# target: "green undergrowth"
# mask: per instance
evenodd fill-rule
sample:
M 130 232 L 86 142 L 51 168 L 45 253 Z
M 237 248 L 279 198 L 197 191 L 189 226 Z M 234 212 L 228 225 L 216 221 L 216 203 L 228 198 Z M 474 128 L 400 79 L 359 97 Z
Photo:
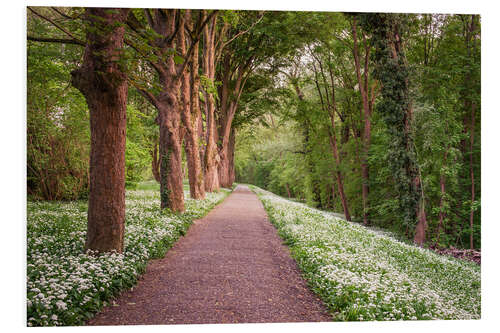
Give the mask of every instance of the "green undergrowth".
M 159 186 L 153 182 L 138 184 L 137 189 L 126 191 L 126 206 L 125 249 L 123 254 L 112 253 L 99 256 L 93 256 L 84 252 L 84 247 L 87 224 L 87 201 L 54 202 L 38 201 L 27 201 L 27 326 L 55 326 L 80 325 L 90 318 L 121 291 L 134 286 L 138 278 L 145 270 L 148 260 L 162 257 L 181 235 L 184 235 L 194 220 L 202 217 L 230 193 L 230 189 L 222 189 L 217 193 L 207 193 L 206 200 L 194 200 L 189 198 L 189 191 L 185 188 L 185 213 L 176 214 L 160 209 L 160 201 Z
M 481 290 L 480 267 L 475 263 L 449 257 L 441 256 L 431 251 L 398 241 L 386 232 L 371 230 L 354 223 L 348 222 L 332 214 L 309 207 L 303 204 L 290 201 L 254 186 L 250 186 L 263 203 L 270 219 L 291 251 L 309 285 L 325 301 L 335 321 L 402 320 L 458 319 L 481 319 Z

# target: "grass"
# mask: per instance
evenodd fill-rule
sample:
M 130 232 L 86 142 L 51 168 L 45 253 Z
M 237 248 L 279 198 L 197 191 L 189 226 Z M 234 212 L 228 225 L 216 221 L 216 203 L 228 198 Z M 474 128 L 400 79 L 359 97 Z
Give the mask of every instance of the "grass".
M 87 201 L 58 202 L 28 201 L 27 208 L 27 326 L 51 326 L 80 325 L 90 318 L 122 290 L 132 287 L 144 271 L 148 261 L 153 258 L 161 258 L 180 236 L 185 234 L 193 220 L 202 217 L 229 194 L 231 190 L 223 189 L 218 193 L 207 193 L 206 200 L 197 200 L 189 199 L 189 192 L 185 186 L 185 201 L 186 211 L 181 214 L 175 214 L 160 210 L 159 186 L 154 182 L 145 182 L 138 185 L 135 190 L 127 190 L 126 198 L 125 250 L 123 254 L 111 253 L 96 257 L 84 252 L 87 216 Z
M 310 286 L 323 300 L 328 307 L 334 319 L 338 321 L 399 320 L 454 319 L 481 319 L 481 291 L 480 266 L 472 262 L 438 255 L 431 251 L 401 242 L 394 238 L 389 233 L 368 229 L 357 224 L 348 222 L 332 214 L 309 207 L 303 204 L 290 201 L 251 185 L 252 190 L 259 196 L 270 218 L 292 253 Z

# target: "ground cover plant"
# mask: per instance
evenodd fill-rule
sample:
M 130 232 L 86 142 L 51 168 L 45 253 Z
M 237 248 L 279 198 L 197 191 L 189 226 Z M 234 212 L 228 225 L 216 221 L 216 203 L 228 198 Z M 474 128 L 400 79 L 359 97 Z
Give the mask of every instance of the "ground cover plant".
M 83 253 L 87 223 L 87 201 L 56 202 L 36 201 L 28 201 L 27 206 L 27 320 L 28 326 L 44 326 L 79 325 L 88 319 L 121 290 L 132 287 L 136 282 L 139 275 L 144 272 L 149 259 L 163 257 L 165 253 L 181 235 L 184 235 L 193 220 L 201 217 L 227 196 L 230 191 L 226 189 L 212 193 L 207 193 L 206 200 L 197 200 L 189 199 L 189 193 L 185 188 L 186 210 L 183 214 L 175 214 L 160 210 L 160 195 L 156 184 L 147 183 L 139 185 L 137 190 L 129 190 L 126 194 L 126 210 L 125 249 L 123 254 L 109 253 L 97 257 L 87 253 Z
M 431 251 L 398 241 L 386 232 L 376 231 L 339 218 L 330 213 L 311 208 L 304 204 L 290 201 L 251 185 L 252 190 L 259 196 L 271 220 L 290 249 L 309 284 L 328 306 L 335 320 L 344 321 L 383 320 L 469 319 L 479 319 L 481 315 L 481 299 L 480 266 L 472 262 L 435 254 Z

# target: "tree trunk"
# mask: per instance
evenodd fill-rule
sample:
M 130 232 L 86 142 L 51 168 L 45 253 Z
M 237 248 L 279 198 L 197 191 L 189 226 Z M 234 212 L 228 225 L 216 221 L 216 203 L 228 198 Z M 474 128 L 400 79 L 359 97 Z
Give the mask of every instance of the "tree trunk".
M 425 235 L 427 226 L 426 215 L 425 210 L 423 204 L 419 205 L 419 209 L 417 215 L 418 220 L 415 231 L 414 243 L 420 246 L 422 246 L 425 241 Z
M 423 191 L 422 179 L 415 156 L 415 149 L 410 132 L 413 115 L 412 106 L 409 89 L 408 65 L 403 50 L 403 42 L 401 34 L 403 27 L 403 19 L 397 15 L 379 14 L 370 14 L 372 19 L 376 20 L 378 28 L 372 30 L 372 39 L 376 42 L 381 42 L 380 46 L 377 50 L 375 57 L 379 67 L 376 73 L 377 78 L 381 83 L 384 102 L 381 112 L 392 115 L 384 118 L 394 142 L 391 154 L 394 154 L 394 161 L 392 165 L 396 180 L 395 186 L 399 196 L 398 202 L 407 227 L 416 223 L 414 238 L 414 244 L 423 245 L 427 226 L 425 208 L 425 199 Z M 396 175 L 401 170 L 404 174 Z
M 336 135 L 333 129 L 333 134 L 329 132 L 330 143 L 332 151 L 332 154 L 337 165 L 337 171 L 334 173 L 336 174 L 337 186 L 342 205 L 345 217 L 347 221 L 351 221 L 351 219 L 348 206 L 347 199 L 344 192 L 342 177 L 341 173 L 339 169 L 340 165 L 340 160 L 337 147 L 336 140 Z M 334 120 L 332 120 L 332 126 L 334 126 Z
M 229 180 L 232 186 L 235 180 L 235 169 L 234 160 L 235 146 L 236 130 L 232 127 L 231 131 L 228 148 L 229 152 Z
M 182 73 L 178 73 L 173 56 L 169 56 L 162 64 L 162 69 L 159 76 L 159 80 L 162 87 L 162 91 L 159 95 L 156 102 L 159 113 L 160 145 L 160 187 L 161 209 L 168 208 L 175 212 L 181 212 L 185 210 L 184 203 L 183 178 L 182 165 L 182 139 L 181 120 L 178 97 L 180 90 Z M 168 37 L 174 35 L 176 17 L 180 12 L 176 10 L 170 10 L 165 18 L 166 22 L 162 22 L 162 18 L 157 22 L 159 31 L 165 31 Z M 179 30 L 184 30 L 184 17 L 180 15 L 178 24 Z M 174 40 L 168 42 L 169 47 L 174 48 Z M 158 11 L 156 16 L 160 17 L 162 12 Z
M 183 73 L 181 94 L 183 103 L 181 110 L 182 119 L 185 130 L 185 147 L 191 199 L 205 199 L 205 191 L 199 151 L 199 146 L 198 125 L 201 115 L 199 107 L 199 85 L 198 62 L 198 41 L 191 47 L 194 47 L 193 56 L 191 62 L 191 72 L 186 71 Z M 186 55 L 186 41 L 184 29 L 178 31 L 178 42 L 182 54 Z M 186 10 L 185 15 L 186 24 L 188 29 L 192 30 L 191 14 L 190 10 Z M 191 84 L 191 77 L 192 79 L 192 87 Z
M 237 75 L 233 83 L 232 76 L 233 70 L 231 66 L 232 53 L 226 53 L 223 60 L 222 67 L 222 86 L 220 90 L 220 94 L 221 108 L 219 140 L 220 144 L 219 151 L 220 160 L 219 167 L 219 181 L 221 186 L 229 188 L 232 186 L 231 175 L 231 169 L 229 145 L 230 138 L 233 120 L 238 107 L 240 97 L 244 88 L 247 76 L 245 76 L 251 65 L 253 57 L 250 57 L 244 64 L 240 63 L 234 71 Z
M 219 93 L 220 97 L 221 105 L 219 121 L 219 157 L 220 161 L 218 167 L 218 173 L 220 186 L 228 188 L 231 187 L 229 176 L 229 169 L 230 171 L 229 161 L 228 142 L 231 129 L 231 124 L 234 117 L 234 112 L 235 110 L 234 105 L 229 96 L 231 71 L 230 62 L 230 55 L 226 55 L 223 60 L 223 71 L 222 86 Z
M 177 93 L 179 89 L 179 82 L 172 82 L 165 99 L 159 99 L 160 141 L 160 186 L 161 208 L 169 208 L 175 212 L 181 212 L 185 210 L 184 203 L 183 181 L 182 170 L 182 159 L 180 126 L 181 120 L 178 110 Z
M 215 113 L 215 106 L 214 91 L 205 91 L 206 107 L 206 129 L 207 133 L 205 154 L 204 155 L 204 172 L 205 190 L 209 192 L 214 192 L 219 190 L 218 161 L 217 147 L 215 138 L 216 134 Z M 204 56 L 204 64 L 203 68 L 205 77 L 213 82 L 214 82 L 215 78 L 215 37 L 217 16 L 215 14 L 208 24 L 204 28 L 204 48 L 203 52 Z
M 155 180 L 159 183 L 160 183 L 160 171 L 159 166 L 160 168 L 160 162 L 158 156 L 158 142 L 155 141 L 154 146 L 152 152 L 152 173 Z
M 92 28 L 87 33 L 87 42 L 84 55 L 83 62 L 80 68 L 72 72 L 72 83 L 85 96 L 90 112 L 91 147 L 90 152 L 90 185 L 88 209 L 88 223 L 85 249 L 95 251 L 99 253 L 114 251 L 121 253 L 123 249 L 125 210 L 125 153 L 126 131 L 126 108 L 128 88 L 126 75 L 120 66 L 119 61 L 123 46 L 125 29 L 123 24 L 127 17 L 129 9 L 89 8 L 85 10 L 85 18 Z
M 358 50 L 357 35 L 356 16 L 354 16 L 352 25 L 353 43 L 353 54 L 355 62 L 356 75 L 361 96 L 363 108 L 364 128 L 362 139 L 363 145 L 363 153 L 361 167 L 362 181 L 363 222 L 367 226 L 369 222 L 368 213 L 369 177 L 368 161 L 367 161 L 370 143 L 371 133 L 371 119 L 370 108 L 368 98 L 368 70 L 369 50 L 364 33 L 363 35 L 363 39 L 365 47 L 364 80 L 362 78 L 360 69 L 359 52 Z
M 474 215 L 474 206 L 473 206 L 475 199 L 475 184 L 473 164 L 473 149 L 474 139 L 475 117 L 475 105 L 476 104 L 472 103 L 471 108 L 471 118 L 470 141 L 470 148 L 469 163 L 471 183 L 471 197 L 470 220 L 470 249 L 474 249 L 473 242 L 473 237 Z

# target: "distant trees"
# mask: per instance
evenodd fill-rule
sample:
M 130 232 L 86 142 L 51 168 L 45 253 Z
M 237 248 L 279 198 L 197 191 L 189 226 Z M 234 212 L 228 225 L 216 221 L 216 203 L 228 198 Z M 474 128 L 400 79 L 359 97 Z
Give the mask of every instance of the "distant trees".
M 480 247 L 479 223 L 475 223 L 480 213 L 480 196 L 477 187 L 480 182 L 480 144 L 475 140 L 479 137 L 480 47 L 479 17 L 472 15 L 409 15 L 353 13 L 344 16 L 334 13 L 309 13 L 301 18 L 301 26 L 313 33 L 294 57 L 282 71 L 283 77 L 271 83 L 274 90 L 287 89 L 288 93 L 268 112 L 278 116 L 274 120 L 287 128 L 287 134 L 272 128 L 265 116 L 237 138 L 236 159 L 237 181 L 249 181 L 283 195 L 295 197 L 317 207 L 342 212 L 354 220 L 391 229 L 421 245 L 471 247 Z M 284 145 L 285 136 L 290 143 Z

